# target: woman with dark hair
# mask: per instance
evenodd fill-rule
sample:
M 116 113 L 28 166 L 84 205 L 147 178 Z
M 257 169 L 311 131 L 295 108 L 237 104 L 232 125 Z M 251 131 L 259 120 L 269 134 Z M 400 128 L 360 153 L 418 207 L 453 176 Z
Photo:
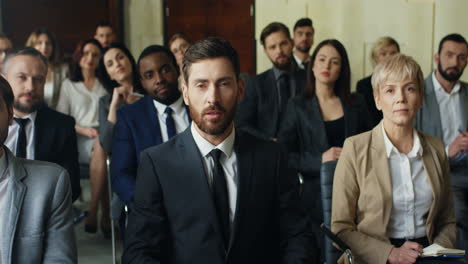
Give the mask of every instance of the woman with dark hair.
M 92 233 L 96 232 L 97 226 L 97 214 L 99 202 L 102 204 L 102 211 L 101 226 L 106 236 L 110 228 L 109 205 L 107 190 L 107 184 L 105 170 L 105 159 L 103 159 L 103 150 L 99 143 L 98 138 L 99 134 L 98 129 L 99 125 L 98 118 L 98 106 L 99 98 L 107 94 L 107 92 L 97 77 L 98 60 L 102 50 L 100 43 L 94 39 L 89 39 L 78 44 L 73 54 L 73 59 L 71 67 L 70 78 L 65 80 L 62 85 L 62 91 L 57 106 L 57 110 L 75 118 L 76 122 L 75 128 L 77 133 L 79 160 L 80 164 L 89 164 L 90 170 L 91 199 L 88 217 L 85 226 L 85 230 Z
M 44 100 L 48 106 L 55 109 L 60 96 L 61 86 L 68 73 L 68 69 L 67 65 L 63 63 L 60 49 L 57 43 L 55 36 L 46 28 L 40 28 L 33 31 L 27 39 L 26 46 L 36 48 L 48 60 L 48 72 L 44 89 Z
M 307 71 L 307 82 L 303 95 L 291 99 L 288 103 L 284 118 L 279 131 L 278 140 L 285 145 L 289 153 L 289 165 L 299 171 L 303 178 L 302 191 L 302 198 L 304 205 L 310 214 L 313 224 L 313 229 L 318 245 L 323 245 L 323 239 L 319 227 L 323 220 L 320 191 L 320 172 L 321 164 L 329 161 L 333 161 L 339 158 L 345 138 L 366 131 L 371 128 L 369 123 L 368 112 L 363 98 L 358 95 L 350 95 L 350 69 L 348 57 L 344 46 L 337 40 L 332 39 L 321 42 L 312 54 Z
M 140 99 L 145 93 L 140 84 L 136 67 L 135 59 L 127 48 L 121 43 L 114 42 L 105 48 L 99 60 L 99 65 L 98 69 L 100 78 L 109 94 L 99 99 L 99 104 L 100 141 L 102 146 L 107 154 L 111 154 L 111 147 L 113 128 L 117 120 L 117 110 L 124 105 L 133 103 Z

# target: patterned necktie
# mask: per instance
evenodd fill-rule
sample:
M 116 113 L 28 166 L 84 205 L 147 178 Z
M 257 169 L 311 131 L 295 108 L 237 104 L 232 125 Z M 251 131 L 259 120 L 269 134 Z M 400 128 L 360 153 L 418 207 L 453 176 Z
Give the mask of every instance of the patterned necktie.
M 213 177 L 212 186 L 213 198 L 216 209 L 217 214 L 224 241 L 224 245 L 226 249 L 228 248 L 230 236 L 229 206 L 227 185 L 225 177 L 224 171 L 220 162 L 220 158 L 222 151 L 218 149 L 213 149 L 209 154 L 213 159 L 214 163 L 213 172 Z
M 173 120 L 172 114 L 173 110 L 168 106 L 165 110 L 166 116 L 166 125 L 168 137 L 168 139 L 170 139 L 176 135 L 176 131 L 174 119 Z
M 29 118 L 24 119 L 15 117 L 14 119 L 19 126 L 17 143 L 16 150 L 16 157 L 25 158 L 26 158 L 27 154 L 27 145 L 26 130 L 26 126 L 30 120 Z

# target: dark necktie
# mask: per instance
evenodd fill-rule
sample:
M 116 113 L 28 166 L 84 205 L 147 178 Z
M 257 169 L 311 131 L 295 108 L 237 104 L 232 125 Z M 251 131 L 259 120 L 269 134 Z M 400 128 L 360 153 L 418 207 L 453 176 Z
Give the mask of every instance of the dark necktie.
M 280 103 L 280 111 L 284 111 L 286 107 L 288 101 L 290 97 L 290 90 L 289 75 L 287 74 L 282 74 L 279 79 Z
M 174 119 L 173 120 L 172 114 L 173 110 L 168 106 L 165 110 L 166 116 L 166 125 L 168 137 L 168 139 L 170 139 L 174 136 L 176 135 L 176 131 Z
M 25 158 L 26 158 L 27 150 L 27 143 L 26 130 L 25 128 L 28 122 L 30 121 L 29 118 L 24 119 L 20 118 L 14 118 L 14 119 L 17 123 L 19 126 L 17 143 L 16 150 L 16 157 Z
M 222 151 L 218 149 L 214 149 L 209 153 L 214 160 L 213 174 L 212 189 L 214 202 L 216 209 L 224 241 L 224 245 L 227 250 L 229 244 L 230 234 L 229 205 L 227 185 L 225 177 L 224 171 L 220 162 L 220 156 Z

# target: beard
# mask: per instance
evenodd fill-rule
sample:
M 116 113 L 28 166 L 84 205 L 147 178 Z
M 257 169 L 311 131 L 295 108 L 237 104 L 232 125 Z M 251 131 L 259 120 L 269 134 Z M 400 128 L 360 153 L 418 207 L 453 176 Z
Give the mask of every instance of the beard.
M 272 61 L 273 65 L 277 68 L 282 71 L 288 71 L 290 70 L 291 62 L 291 57 L 287 57 L 289 58 L 283 63 L 280 63 L 276 61 Z
M 227 110 L 217 102 L 213 106 L 206 108 L 200 113 L 191 107 L 190 108 L 190 114 L 192 119 L 200 130 L 207 134 L 212 135 L 221 135 L 228 129 L 234 118 L 236 112 L 237 104 L 235 104 L 231 109 Z M 215 120 L 204 120 L 203 118 L 207 111 L 214 111 L 212 110 L 222 111 L 225 116 Z
M 459 79 L 463 73 L 463 69 L 462 71 L 457 70 L 459 69 L 455 67 L 450 67 L 443 70 L 442 67 L 441 63 L 439 62 L 437 66 L 438 71 L 442 77 L 446 80 L 450 82 L 454 82 L 458 80 L 460 80 Z M 451 69 L 453 69 L 457 72 L 450 73 L 447 71 Z
M 309 45 L 302 46 L 298 45 L 294 47 L 296 48 L 295 49 L 303 53 L 309 53 L 309 52 L 311 48 L 311 46 Z
M 180 90 L 178 88 L 178 83 L 172 84 L 165 82 L 158 87 L 153 91 L 150 94 L 153 99 L 165 105 L 170 105 L 180 98 L 181 94 Z M 169 89 L 168 90 L 164 95 L 158 95 L 158 91 L 165 88 Z
M 29 104 L 24 104 L 19 101 L 20 100 L 15 98 L 13 104 L 14 109 L 15 109 L 20 112 L 29 114 L 30 113 L 37 111 L 37 110 L 46 105 L 46 104 L 43 99 L 38 99 L 35 101 Z

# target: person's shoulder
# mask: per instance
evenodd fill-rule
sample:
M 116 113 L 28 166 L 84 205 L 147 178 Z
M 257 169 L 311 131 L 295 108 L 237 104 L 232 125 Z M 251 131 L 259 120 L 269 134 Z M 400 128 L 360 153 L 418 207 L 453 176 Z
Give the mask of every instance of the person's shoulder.
M 146 96 L 131 104 L 128 104 L 121 107 L 118 111 L 120 114 L 125 115 L 138 115 L 138 116 L 142 114 L 142 109 L 144 109 L 146 104 L 148 103 L 148 100 L 153 100 L 147 96 Z
M 44 161 L 15 158 L 15 162 L 21 164 L 25 169 L 29 177 L 29 181 L 40 182 L 39 184 L 43 185 L 49 183 L 56 183 L 61 177 L 65 177 L 66 173 L 67 173 L 66 169 L 55 163 Z
M 256 75 L 249 80 L 254 81 L 262 81 L 267 78 L 272 71 L 273 71 L 272 69 L 268 69 L 261 73 Z
M 236 139 L 238 139 L 242 145 L 242 149 L 247 149 L 265 152 L 270 153 L 278 151 L 278 152 L 283 151 L 282 145 L 276 142 L 262 138 L 258 137 L 255 135 L 246 130 L 240 128 L 236 128 Z
M 359 108 L 365 106 L 366 106 L 366 102 L 364 96 L 362 94 L 355 92 L 350 95 L 350 98 L 351 106 L 355 108 Z
M 68 124 L 74 124 L 75 122 L 74 118 L 70 116 L 57 111 L 49 107 L 45 106 L 38 110 L 37 114 L 38 116 L 40 115 L 42 120 L 48 120 L 50 124 L 51 123 L 57 123 L 61 125 Z
M 163 143 L 158 145 L 152 146 L 142 151 L 142 156 L 145 155 L 149 156 L 151 159 L 156 160 L 173 160 L 174 158 L 175 153 L 178 147 L 184 144 L 183 141 L 182 137 L 186 137 L 188 135 L 184 135 L 188 132 L 186 130 L 167 141 Z
M 444 155 L 445 151 L 445 146 L 443 142 L 440 138 L 430 135 L 418 130 L 418 134 L 421 140 L 422 141 L 428 146 L 432 148 L 443 155 Z
M 371 143 L 372 138 L 374 134 L 374 130 L 379 128 L 374 128 L 374 129 L 346 138 L 345 142 L 343 147 L 347 146 L 349 147 L 351 146 L 357 151 L 368 147 Z

